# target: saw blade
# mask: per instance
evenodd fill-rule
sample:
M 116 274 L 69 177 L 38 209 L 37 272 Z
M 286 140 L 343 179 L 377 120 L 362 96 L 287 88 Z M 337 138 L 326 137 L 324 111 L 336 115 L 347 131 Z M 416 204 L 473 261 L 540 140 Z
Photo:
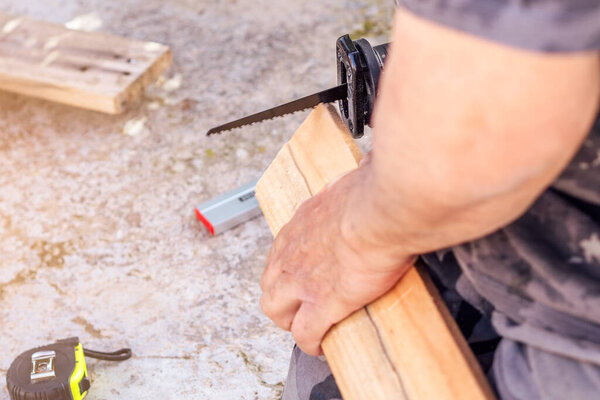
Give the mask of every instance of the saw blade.
M 213 128 L 208 131 L 207 135 L 218 133 L 258 122 L 292 113 L 317 106 L 322 103 L 328 103 L 346 98 L 347 96 L 347 84 L 343 84 L 299 99 L 298 99 L 282 105 L 250 115 L 242 118 Z

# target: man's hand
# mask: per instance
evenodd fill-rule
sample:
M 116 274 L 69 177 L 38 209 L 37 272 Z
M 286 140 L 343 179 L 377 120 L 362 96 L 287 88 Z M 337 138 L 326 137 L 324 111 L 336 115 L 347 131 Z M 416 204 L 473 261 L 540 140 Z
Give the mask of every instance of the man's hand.
M 363 163 L 359 169 L 343 177 L 333 185 L 306 201 L 298 210 L 291 221 L 279 232 L 267 259 L 267 267 L 261 281 L 263 292 L 261 308 L 280 328 L 291 331 L 297 343 L 304 352 L 313 355 L 321 354 L 320 342 L 331 326 L 356 310 L 387 292 L 411 264 L 412 258 L 393 256 L 362 241 L 351 232 L 342 232 L 343 223 L 354 213 L 361 213 L 360 209 L 352 210 L 348 208 L 353 192 L 370 189 L 363 178 L 370 163 Z
M 597 112 L 600 93 L 600 64 L 597 52 L 546 54 L 519 50 L 473 37 L 423 20 L 404 11 L 397 11 L 392 46 L 385 68 L 373 117 L 374 122 L 372 158 L 300 207 L 293 219 L 281 230 L 270 253 L 262 283 L 262 308 L 280 327 L 291 330 L 301 348 L 309 354 L 319 354 L 322 338 L 331 325 L 383 294 L 398 280 L 415 255 L 448 247 L 484 236 L 518 218 L 554 180 L 573 156 L 587 134 Z

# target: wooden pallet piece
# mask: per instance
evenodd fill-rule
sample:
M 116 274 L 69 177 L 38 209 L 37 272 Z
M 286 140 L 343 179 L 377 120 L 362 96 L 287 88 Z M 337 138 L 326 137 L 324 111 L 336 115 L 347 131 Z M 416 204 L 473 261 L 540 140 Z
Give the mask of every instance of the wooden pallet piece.
M 157 79 L 172 63 L 171 53 L 168 47 L 159 43 L 138 41 L 102 33 L 77 31 L 68 29 L 63 26 L 26 17 L 0 13 L 0 90 L 36 97 L 73 106 L 114 114 L 120 113 L 131 103 L 140 97 L 145 87 Z
M 487 381 L 459 330 L 425 271 L 413 267 L 390 292 L 369 305 L 355 312 L 330 330 L 321 345 L 345 400 L 429 400 L 462 399 L 477 400 L 494 398 Z M 278 154 L 257 184 L 256 196 L 274 236 L 289 221 L 300 204 L 341 175 L 357 167 L 361 154 L 334 108 L 328 105 L 316 107 Z

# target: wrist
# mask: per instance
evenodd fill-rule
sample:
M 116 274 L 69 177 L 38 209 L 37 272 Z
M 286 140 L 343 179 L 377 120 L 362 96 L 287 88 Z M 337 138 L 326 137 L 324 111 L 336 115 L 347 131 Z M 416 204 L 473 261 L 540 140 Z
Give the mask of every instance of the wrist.
M 416 257 L 405 244 L 407 243 L 397 226 L 396 219 L 389 215 L 392 210 L 388 207 L 381 207 L 382 201 L 378 196 L 385 196 L 376 187 L 370 160 L 367 160 L 357 169 L 340 179 L 331 189 L 341 191 L 343 195 L 331 197 L 343 198 L 341 218 L 339 225 L 339 233 L 342 245 L 351 251 L 371 268 L 381 270 L 395 269 L 413 262 Z

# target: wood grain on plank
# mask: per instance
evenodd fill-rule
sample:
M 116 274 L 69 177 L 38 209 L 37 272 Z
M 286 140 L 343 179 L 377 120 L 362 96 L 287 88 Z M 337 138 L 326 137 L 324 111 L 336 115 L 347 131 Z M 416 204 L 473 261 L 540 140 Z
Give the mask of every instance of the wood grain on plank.
M 158 43 L 133 40 L 102 33 L 74 31 L 56 24 L 35 20 L 25 17 L 0 13 L 0 89 L 93 110 L 114 114 L 122 112 L 128 105 L 140 97 L 144 88 L 158 78 L 171 64 L 171 54 L 168 47 Z
M 355 312 L 330 330 L 322 343 L 322 347 L 345 400 L 378 400 L 401 399 L 411 400 L 490 399 L 494 397 L 480 368 L 455 323 L 425 272 L 412 267 L 392 290 L 371 304 Z M 359 150 L 332 106 L 318 106 L 308 117 L 287 144 L 283 147 L 257 184 L 256 196 L 274 236 L 289 221 L 300 204 L 342 175 L 357 167 L 361 157 Z

